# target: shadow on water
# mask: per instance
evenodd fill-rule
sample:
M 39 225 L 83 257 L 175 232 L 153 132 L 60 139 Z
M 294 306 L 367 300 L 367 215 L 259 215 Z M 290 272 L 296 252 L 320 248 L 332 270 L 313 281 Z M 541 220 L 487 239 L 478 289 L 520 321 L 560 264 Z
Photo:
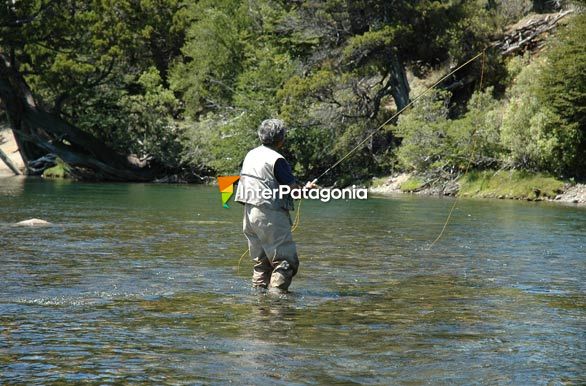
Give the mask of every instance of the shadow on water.
M 196 186 L 56 183 L 39 180 L 0 180 L 0 348 L 0 383 L 59 383 L 320 384 L 469 383 L 526 384 L 583 383 L 585 298 L 584 236 L 586 212 L 578 208 L 515 202 L 460 200 L 445 237 L 431 250 L 427 247 L 440 230 L 452 200 L 411 197 L 373 198 L 366 201 L 303 204 L 301 226 L 295 234 L 302 264 L 291 293 L 281 297 L 250 289 L 250 261 L 243 262 L 238 273 L 236 261 L 246 247 L 241 232 L 241 208 L 222 209 L 216 188 Z M 40 228 L 13 227 L 15 222 L 34 217 L 50 220 L 55 226 Z

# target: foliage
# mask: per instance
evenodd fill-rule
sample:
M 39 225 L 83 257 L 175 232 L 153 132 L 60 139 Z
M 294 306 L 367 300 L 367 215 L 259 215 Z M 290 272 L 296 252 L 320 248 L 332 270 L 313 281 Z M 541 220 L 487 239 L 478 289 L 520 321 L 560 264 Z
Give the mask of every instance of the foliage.
M 0 5 L 0 53 L 7 55 L 27 81 L 41 105 L 117 149 L 120 153 L 163 165 L 168 171 L 207 175 L 237 173 L 245 152 L 257 145 L 256 128 L 263 119 L 278 116 L 290 126 L 285 152 L 299 178 L 315 178 L 363 141 L 362 145 L 321 182 L 346 184 L 397 168 L 436 173 L 460 173 L 468 168 L 484 169 L 496 167 L 524 168 L 574 176 L 586 171 L 585 124 L 585 24 L 583 14 L 574 18 L 537 61 L 529 57 L 508 61 L 508 71 L 499 55 L 488 51 L 484 63 L 474 62 L 440 86 L 448 88 L 423 99 L 400 117 L 397 128 L 387 119 L 410 100 L 410 82 L 427 83 L 426 76 L 465 61 L 489 45 L 492 38 L 532 10 L 549 11 L 544 1 L 473 0 L 459 1 L 308 0 L 291 2 L 263 0 L 201 0 L 193 3 L 176 0 L 67 1 L 21 0 Z M 449 87 L 446 83 L 475 78 L 461 87 Z M 484 89 L 475 91 L 482 67 Z
M 174 65 L 171 72 L 170 81 L 172 89 L 183 94 L 183 99 L 186 104 L 186 112 L 191 116 L 195 116 L 199 112 L 222 107 L 231 97 L 234 92 L 234 83 L 244 57 L 244 45 L 240 36 L 245 24 L 244 20 L 240 19 L 240 0 L 224 0 L 222 1 L 204 1 L 193 3 L 187 11 L 190 22 L 186 34 L 186 40 L 184 45 L 181 49 L 182 55 Z
M 147 1 L 138 2 L 126 0 L 113 3 L 105 1 L 87 2 L 74 0 L 66 2 L 42 1 L 15 1 L 11 10 L 4 15 L 2 51 L 9 53 L 40 102 L 46 108 L 96 136 L 123 154 L 134 153 L 137 157 L 151 159 L 172 168 L 179 165 L 178 148 L 173 144 L 181 138 L 181 134 L 171 122 L 177 114 L 179 103 L 166 88 L 169 63 L 183 43 L 183 33 L 178 27 L 182 5 L 177 0 Z
M 586 169 L 586 162 L 583 156 L 586 152 L 586 16 L 581 15 L 574 18 L 572 24 L 565 30 L 544 57 L 538 59 L 523 68 L 515 79 L 509 92 L 510 100 L 504 112 L 501 140 L 508 153 L 507 160 L 515 167 L 547 171 L 559 175 L 583 177 Z
M 541 89 L 539 95 L 541 101 L 549 106 L 555 115 L 552 121 L 553 126 L 549 129 L 556 133 L 559 145 L 553 150 L 553 156 L 561 160 L 558 172 L 579 177 L 586 178 L 586 118 L 586 13 L 574 17 L 570 25 L 560 34 L 559 39 L 553 41 L 551 50 L 547 53 L 548 65 L 544 70 L 540 83 Z
M 499 151 L 498 138 L 498 129 L 500 124 L 498 110 L 498 102 L 491 97 L 492 89 L 490 88 L 482 92 L 474 94 L 468 106 L 468 112 L 459 119 L 452 120 L 448 118 L 450 106 L 450 94 L 446 92 L 436 92 L 420 100 L 411 111 L 402 116 L 395 131 L 403 140 L 397 151 L 397 156 L 400 163 L 406 169 L 421 172 L 429 171 L 434 172 L 444 171 L 449 173 L 462 172 L 469 168 L 482 168 L 492 166 L 495 162 Z
M 402 139 L 401 147 L 396 152 L 400 165 L 406 169 L 421 172 L 461 172 L 469 168 L 480 169 L 500 167 L 549 172 L 559 176 L 584 178 L 586 163 L 582 154 L 586 154 L 585 116 L 586 96 L 586 24 L 584 15 L 579 15 L 573 20 L 541 57 L 532 60 L 527 56 L 510 60 L 508 64 L 508 79 L 512 84 L 501 102 L 493 98 L 491 88 L 475 93 L 470 100 L 465 114 L 455 119 L 449 119 L 451 106 L 450 95 L 438 92 L 416 104 L 413 110 L 403 115 L 395 131 Z
M 145 90 L 141 94 L 121 96 L 119 103 L 120 107 L 125 113 L 125 131 L 118 131 L 118 137 L 114 140 L 118 143 L 130 144 L 129 150 L 132 154 L 136 154 L 139 158 L 144 159 L 154 158 L 167 165 L 177 164 L 177 156 L 182 150 L 181 144 L 184 134 L 172 117 L 178 106 L 179 102 L 171 91 L 163 86 L 158 70 L 154 67 L 150 67 L 139 77 L 137 83 Z
M 510 92 L 511 98 L 504 112 L 501 139 L 502 143 L 509 155 L 507 159 L 511 167 L 516 167 L 537 170 L 548 168 L 560 169 L 560 160 L 553 158 L 553 151 L 558 145 L 558 139 L 551 129 L 556 123 L 556 118 L 549 105 L 544 104 L 537 96 L 540 87 L 534 80 L 540 76 L 544 61 L 532 63 L 521 72 Z

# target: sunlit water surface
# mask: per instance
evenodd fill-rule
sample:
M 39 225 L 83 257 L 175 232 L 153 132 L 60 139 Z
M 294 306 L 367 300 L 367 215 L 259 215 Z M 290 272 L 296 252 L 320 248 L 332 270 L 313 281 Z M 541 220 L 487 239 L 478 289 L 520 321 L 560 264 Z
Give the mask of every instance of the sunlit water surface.
M 0 384 L 62 382 L 183 384 L 448 384 L 578 384 L 586 382 L 586 313 L 585 302 L 586 210 L 570 206 L 506 201 L 460 200 L 444 237 L 430 250 L 430 243 L 438 235 L 453 200 L 415 197 L 370 197 L 367 201 L 302 202 L 300 227 L 295 233 L 302 265 L 291 287 L 292 293 L 282 298 L 252 291 L 249 282 L 251 263 L 245 258 L 238 271 L 238 258 L 246 248 L 241 229 L 241 206 L 222 209 L 218 188 L 202 186 L 129 184 L 87 184 L 4 177 L 0 183 Z M 44 218 L 55 225 L 50 227 L 17 227 L 12 224 L 28 218 Z

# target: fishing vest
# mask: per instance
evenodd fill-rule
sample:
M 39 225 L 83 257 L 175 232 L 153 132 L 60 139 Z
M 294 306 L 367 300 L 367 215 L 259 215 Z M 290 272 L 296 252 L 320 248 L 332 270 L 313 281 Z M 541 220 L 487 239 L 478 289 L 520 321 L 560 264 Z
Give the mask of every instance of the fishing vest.
M 290 196 L 280 199 L 278 194 L 267 195 L 263 196 L 262 192 L 278 190 L 280 185 L 274 174 L 274 167 L 277 160 L 285 157 L 271 148 L 262 145 L 250 151 L 249 151 L 244 160 L 236 193 L 235 201 L 245 204 L 250 204 L 256 206 L 264 206 L 277 209 L 293 210 L 293 201 Z

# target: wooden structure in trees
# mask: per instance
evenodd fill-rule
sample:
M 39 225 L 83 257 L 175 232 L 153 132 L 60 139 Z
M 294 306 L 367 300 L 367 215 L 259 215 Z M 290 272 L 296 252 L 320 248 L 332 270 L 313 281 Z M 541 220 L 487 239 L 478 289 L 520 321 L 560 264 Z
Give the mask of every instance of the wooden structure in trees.
M 535 51 L 541 48 L 544 43 L 543 35 L 556 27 L 561 19 L 573 12 L 571 9 L 554 14 L 535 15 L 525 21 L 518 23 L 507 31 L 503 37 L 493 43 L 492 46 L 498 49 L 502 55 L 507 56 L 522 53 L 526 51 Z

